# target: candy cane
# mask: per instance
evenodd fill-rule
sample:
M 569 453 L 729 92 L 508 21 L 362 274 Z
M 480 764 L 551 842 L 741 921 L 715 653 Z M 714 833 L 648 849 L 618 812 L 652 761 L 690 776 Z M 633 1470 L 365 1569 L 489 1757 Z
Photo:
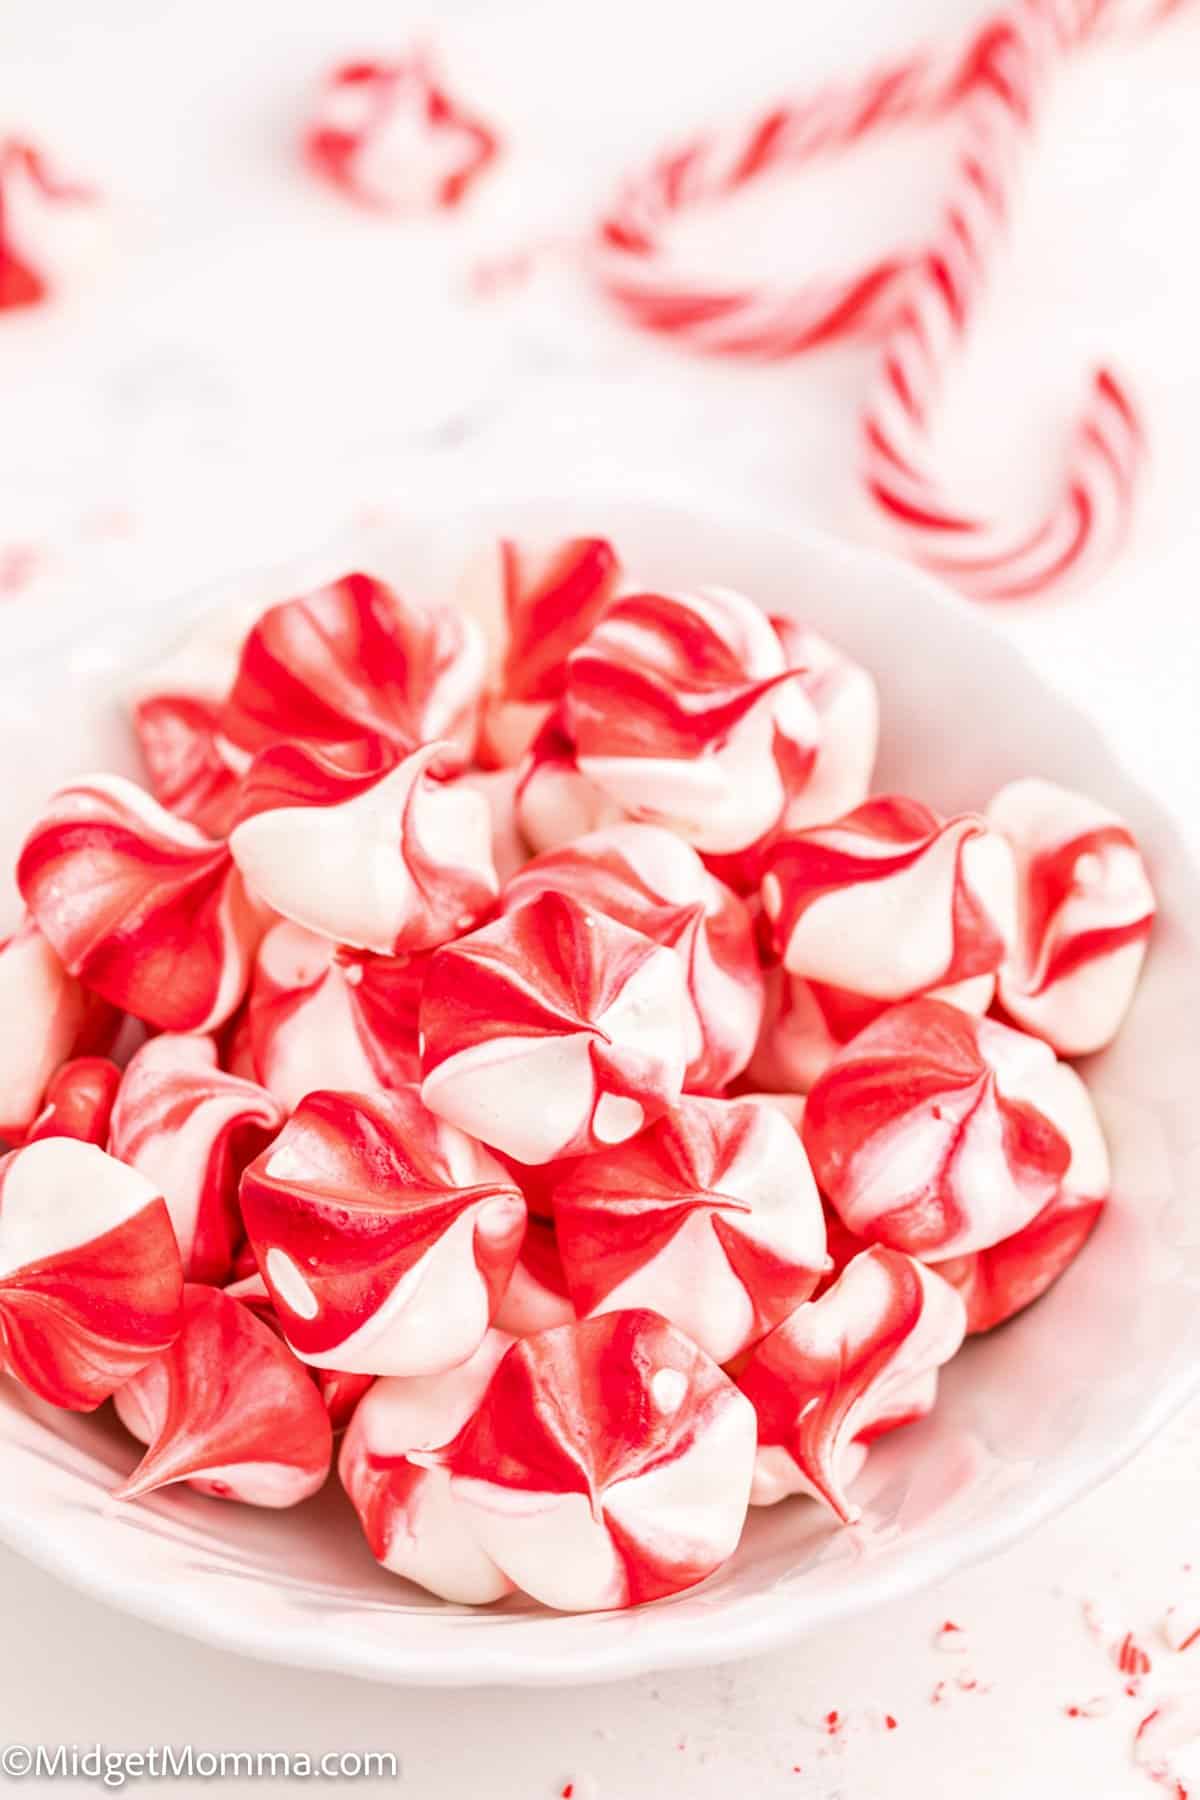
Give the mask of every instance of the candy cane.
M 732 131 L 700 135 L 628 182 L 598 227 L 595 261 L 601 286 L 634 323 L 709 354 L 777 360 L 838 339 L 869 336 L 878 341 L 878 359 L 862 417 L 863 475 L 870 496 L 901 534 L 911 556 L 975 596 L 998 600 L 1041 592 L 1097 551 L 1114 547 L 1128 520 L 1145 443 L 1135 409 L 1112 370 L 1097 370 L 1075 427 L 1060 484 L 1043 519 L 1025 529 L 977 517 L 951 501 L 929 446 L 932 417 L 950 363 L 971 322 L 986 281 L 991 254 L 1009 213 L 1015 174 L 1036 122 L 1043 94 L 1060 63 L 1101 31 L 1136 16 L 1136 0 L 1023 0 L 979 29 L 963 53 L 946 61 L 923 53 L 762 116 Z M 799 166 L 902 122 L 933 122 L 947 117 L 960 125 L 952 178 L 933 241 L 878 257 L 848 276 L 810 281 L 794 288 L 712 287 L 690 280 L 663 242 L 672 219 L 683 211 L 728 197 L 768 171 Z M 1145 24 L 1176 10 L 1183 0 L 1162 0 L 1140 8 Z

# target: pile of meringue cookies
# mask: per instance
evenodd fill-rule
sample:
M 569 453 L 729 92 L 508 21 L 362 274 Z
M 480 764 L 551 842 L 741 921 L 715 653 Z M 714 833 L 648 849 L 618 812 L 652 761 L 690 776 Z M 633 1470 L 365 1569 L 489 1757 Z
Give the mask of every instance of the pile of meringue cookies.
M 646 592 L 600 538 L 500 544 L 470 557 L 456 592 L 433 602 L 356 573 L 261 612 L 210 616 L 129 701 L 147 782 L 92 774 L 57 792 L 29 833 L 15 871 L 26 914 L 1 954 L 0 1108 L 0 1365 L 42 1402 L 86 1412 L 109 1400 L 146 1455 L 118 1495 L 130 1502 L 178 1481 L 223 1500 L 287 1508 L 321 1488 L 333 1462 L 378 1561 L 452 1602 L 490 1603 L 516 1590 L 566 1611 L 626 1607 L 689 1588 L 733 1555 L 750 1506 L 806 1494 L 846 1525 L 860 1516 L 852 1493 L 873 1439 L 931 1411 L 942 1364 L 1043 1293 L 1081 1249 L 1110 1192 L 1106 1146 L 1086 1087 L 1068 1061 L 1110 1043 L 1133 996 L 1155 908 L 1144 864 L 1127 826 L 1100 804 L 1036 778 L 1013 781 L 980 812 L 946 818 L 910 796 L 869 797 L 879 721 L 873 678 L 825 640 L 728 589 Z

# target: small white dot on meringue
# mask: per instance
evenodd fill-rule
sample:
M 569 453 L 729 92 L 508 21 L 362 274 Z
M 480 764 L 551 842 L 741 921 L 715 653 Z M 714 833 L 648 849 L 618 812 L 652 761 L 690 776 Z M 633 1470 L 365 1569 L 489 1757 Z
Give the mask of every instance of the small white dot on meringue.
M 1104 874 L 1104 865 L 1100 856 L 1093 852 L 1087 852 L 1079 856 L 1074 867 L 1074 877 L 1076 885 L 1082 887 L 1092 887 L 1100 884 Z
M 761 896 L 764 908 L 768 916 L 772 919 L 778 918 L 782 905 L 782 890 L 778 878 L 772 871 L 763 876 L 761 887 Z
M 348 986 L 355 987 L 359 986 L 362 982 L 364 974 L 363 966 L 357 962 L 345 967 L 343 973 L 345 982 Z
M 595 1108 L 592 1121 L 594 1135 L 603 1143 L 614 1144 L 622 1142 L 635 1135 L 641 1128 L 645 1120 L 645 1112 L 638 1100 L 605 1092 L 600 1098 Z
M 308 1163 L 293 1145 L 281 1142 L 273 1149 L 265 1166 L 264 1173 L 268 1178 L 283 1180 L 302 1180 L 311 1173 Z
M 674 1414 L 682 1404 L 686 1395 L 688 1384 L 686 1375 L 680 1370 L 665 1367 L 657 1370 L 650 1380 L 650 1393 L 653 1404 L 661 1413 Z
M 265 1273 L 272 1287 L 288 1308 L 300 1318 L 311 1320 L 317 1316 L 319 1304 L 303 1274 L 289 1255 L 277 1247 L 271 1247 L 266 1254 Z
M 499 1241 L 508 1238 L 523 1218 L 525 1209 L 521 1201 L 514 1196 L 498 1196 L 481 1207 L 476 1217 L 476 1230 L 482 1236 Z

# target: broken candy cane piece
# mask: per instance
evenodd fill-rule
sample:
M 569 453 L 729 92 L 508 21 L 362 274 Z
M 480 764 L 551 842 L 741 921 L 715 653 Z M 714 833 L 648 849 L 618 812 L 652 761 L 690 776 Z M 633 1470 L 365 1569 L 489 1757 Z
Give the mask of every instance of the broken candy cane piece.
M 168 812 L 136 784 L 119 776 L 94 776 L 59 791 L 27 839 L 18 861 L 17 880 L 28 908 L 69 971 L 95 992 L 146 1022 L 169 1031 L 206 1031 L 223 1023 L 240 1004 L 263 925 L 261 909 L 247 896 L 228 849 Z
M 219 1283 L 229 1277 L 242 1230 L 237 1195 L 242 1170 L 274 1138 L 285 1122 L 284 1108 L 264 1088 L 220 1070 L 215 1042 L 209 1037 L 166 1034 L 150 1039 L 134 1056 L 125 1071 L 113 1110 L 109 1146 L 111 1153 L 146 1176 L 165 1199 L 188 1280 Z
M 387 955 L 427 950 L 469 928 L 492 906 L 500 888 L 492 856 L 491 816 L 485 798 L 467 785 L 433 779 L 434 765 L 445 766 L 447 745 L 425 744 L 380 778 L 346 777 L 335 782 L 337 792 L 349 784 L 359 790 L 331 804 L 319 802 L 260 811 L 235 827 L 229 849 L 249 887 L 278 913 L 298 924 L 348 946 Z
M 455 943 L 444 945 L 431 958 L 421 1002 L 423 1098 L 434 1112 L 523 1163 L 537 1164 L 626 1141 L 679 1097 L 686 1064 L 688 1007 L 683 967 L 675 952 L 560 893 L 547 892 Z
M 502 1361 L 477 1411 L 437 1461 L 452 1472 L 452 1490 L 480 1547 L 515 1585 L 550 1607 L 577 1611 L 627 1607 L 688 1588 L 720 1567 L 735 1550 L 744 1523 L 755 1456 L 754 1410 L 718 1366 L 677 1329 L 650 1312 L 626 1310 L 519 1340 Z
M 468 1361 L 435 1375 L 380 1379 L 358 1407 L 344 1440 L 338 1466 L 342 1484 L 357 1513 L 373 1555 L 386 1569 L 458 1604 L 487 1604 L 512 1591 L 512 1584 L 475 1540 L 469 1515 L 453 1495 L 448 1470 L 430 1465 L 428 1454 L 442 1449 L 460 1432 L 479 1405 L 496 1368 L 513 1340 L 501 1331 L 491 1329 Z
M 825 1229 L 820 1199 L 800 1140 L 793 1126 L 774 1109 L 752 1100 L 685 1099 L 631 1144 L 569 1163 L 554 1191 L 555 1223 L 569 1291 L 581 1315 L 645 1306 L 671 1320 L 719 1363 L 726 1363 L 784 1319 L 813 1292 L 826 1261 Z
M 260 946 L 248 1006 L 249 1049 L 255 1076 L 291 1112 L 308 1093 L 321 1088 L 367 1091 L 377 1087 L 394 1088 L 419 1080 L 418 1010 L 428 957 L 385 958 L 353 951 L 284 920 L 269 931 Z
M 676 951 L 684 967 L 690 1006 L 686 1090 L 718 1092 L 745 1067 L 757 1038 L 763 1010 L 763 982 L 750 914 L 742 901 L 706 870 L 697 853 L 673 834 L 658 827 L 625 822 L 583 836 L 564 848 L 534 857 L 507 883 L 501 900 L 506 910 L 548 891 L 570 894 L 580 902 Z
M 13 934 L 0 942 L 0 1019 L 5 1027 L 0 1035 L 0 1138 L 21 1142 L 37 1118 L 53 1073 L 69 1058 L 86 1051 L 109 1049 L 116 1034 L 119 1017 L 107 1003 L 86 991 L 64 967 L 59 955 L 31 917 L 27 917 Z
M 1000 970 L 998 992 L 1005 1011 L 1022 1028 L 1048 1041 L 1060 1055 L 1073 1056 L 1095 1052 L 1112 1041 L 1131 1003 L 1145 956 L 1157 905 L 1144 862 L 1131 831 L 1117 815 L 1086 798 L 1042 779 L 1014 781 L 998 793 L 988 809 L 989 823 L 1013 845 L 1018 877 L 1018 927 L 1015 943 Z
M 129 1502 L 182 1480 L 208 1496 L 272 1508 L 291 1507 L 318 1491 L 327 1477 L 332 1457 L 332 1433 L 328 1413 L 310 1376 L 275 1333 L 245 1305 L 216 1288 L 190 1284 L 184 1289 L 182 1329 L 174 1344 L 115 1395 L 116 1411 L 128 1430 L 148 1447 L 144 1459 L 113 1497 Z
M 327 77 L 303 143 L 309 167 L 354 201 L 385 213 L 403 215 L 456 207 L 499 152 L 499 140 L 492 128 L 450 94 L 424 51 L 414 51 L 393 62 L 362 61 L 339 66 Z
M 988 1248 L 1022 1230 L 1064 1192 L 1101 1199 L 1109 1188 L 1108 1156 L 1090 1097 L 1079 1076 L 1039 1040 L 990 1019 L 978 1020 L 941 1000 L 921 999 L 890 1009 L 839 1053 L 808 1095 L 803 1132 L 818 1184 L 851 1232 L 935 1262 Z
M 304 1098 L 275 1143 L 245 1173 L 240 1194 L 245 1227 L 289 1343 L 302 1361 L 348 1374 L 399 1375 L 434 1373 L 462 1361 L 476 1349 L 495 1313 L 518 1256 L 526 1218 L 525 1202 L 506 1172 L 483 1148 L 425 1110 L 414 1088 L 375 1094 L 316 1092 Z
M 0 1361 L 33 1393 L 55 1405 L 83 1412 L 93 1410 L 174 1339 L 179 1329 L 183 1273 L 166 1206 L 154 1185 L 96 1147 L 64 1136 L 31 1143 L 0 1160 Z
M 759 1445 L 752 1501 L 768 1505 L 793 1493 L 808 1493 L 823 1501 L 846 1524 L 860 1516 L 845 1490 L 865 1461 L 865 1446 L 882 1432 L 925 1415 L 935 1402 L 938 1369 L 956 1353 L 964 1337 L 965 1317 L 962 1300 L 940 1276 L 903 1253 L 876 1246 L 853 1258 L 834 1285 L 818 1299 L 801 1306 L 755 1347 L 737 1380 L 757 1414 Z

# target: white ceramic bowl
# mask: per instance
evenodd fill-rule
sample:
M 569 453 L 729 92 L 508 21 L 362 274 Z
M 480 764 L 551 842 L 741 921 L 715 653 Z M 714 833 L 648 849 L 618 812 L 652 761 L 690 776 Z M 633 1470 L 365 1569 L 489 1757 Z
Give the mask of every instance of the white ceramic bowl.
M 154 613 L 87 622 L 42 660 L 0 673 L 0 717 L 8 792 L 0 822 L 3 867 L 40 802 L 58 781 L 96 767 L 136 767 L 114 693 L 123 672 L 168 644 L 190 616 L 239 592 L 271 599 L 356 562 L 415 590 L 442 592 L 468 547 L 504 530 L 606 532 L 648 584 L 726 583 L 808 621 L 873 669 L 882 688 L 884 731 L 879 787 L 913 793 L 947 810 L 982 804 L 1004 780 L 1036 772 L 1091 792 L 1130 819 L 1148 854 L 1163 909 L 1143 984 L 1119 1043 L 1085 1069 L 1114 1145 L 1115 1198 L 1083 1255 L 1040 1305 L 968 1349 L 945 1374 L 936 1414 L 876 1446 L 858 1492 L 867 1506 L 861 1527 L 835 1530 L 816 1506 L 800 1500 L 754 1514 L 732 1564 L 694 1591 L 636 1612 L 572 1617 L 517 1601 L 477 1612 L 444 1604 L 377 1570 L 335 1485 L 294 1513 L 258 1512 L 172 1489 L 139 1505 L 117 1505 L 106 1496 L 139 1454 L 109 1418 L 53 1413 L 0 1377 L 0 1537 L 87 1592 L 156 1622 L 258 1657 L 412 1684 L 574 1683 L 757 1653 L 909 1591 L 1006 1545 L 1116 1469 L 1200 1384 L 1200 1212 L 1193 1192 L 1200 1163 L 1200 885 L 1169 822 L 1125 774 L 1102 734 L 1068 706 L 972 610 L 905 566 L 803 532 L 680 506 L 602 497 L 444 511 Z

